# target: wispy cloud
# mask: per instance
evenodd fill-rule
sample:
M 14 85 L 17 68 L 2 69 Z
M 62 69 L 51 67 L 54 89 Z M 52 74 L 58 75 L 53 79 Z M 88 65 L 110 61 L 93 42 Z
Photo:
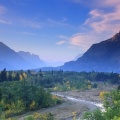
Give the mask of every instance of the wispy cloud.
M 5 14 L 7 10 L 6 7 L 5 7 L 1 5 L 0 6 L 0 15 Z
M 106 39 L 110 37 L 114 34 L 120 30 L 120 0 L 114 0 L 116 1 L 110 0 L 105 0 L 101 2 L 102 1 L 97 0 L 92 0 L 93 3 L 95 1 L 96 5 L 100 6 L 102 6 L 98 8 L 100 9 L 94 9 L 89 12 L 89 16 L 86 20 L 83 26 L 81 26 L 87 29 L 87 32 L 80 33 L 74 34 L 74 35 L 70 37 L 69 42 L 72 45 L 81 47 L 83 50 L 87 50 L 93 43 L 98 42 L 99 42 Z M 102 9 L 104 6 L 109 7 L 107 8 L 111 7 L 113 8 L 109 11 L 105 11 L 104 9 Z
M 92 43 L 96 41 L 96 39 L 100 38 L 98 37 L 91 32 L 92 33 L 89 32 L 87 33 L 78 33 L 68 37 L 62 35 L 58 37 L 62 38 L 60 39 L 65 39 L 63 40 L 62 40 L 56 43 L 58 45 L 60 45 L 67 44 L 69 48 L 73 48 L 75 46 L 79 48 L 83 51 L 85 51 L 90 47 Z
M 95 3 L 97 3 L 95 4 L 100 6 L 103 7 L 101 6 L 105 7 L 103 6 L 110 7 L 115 7 L 119 5 L 120 5 L 120 0 L 106 0 L 102 1 L 98 0 L 94 0 Z
M 9 21 L 6 20 L 0 19 L 0 24 L 10 24 L 8 25 L 13 24 L 11 23 L 13 22 Z
M 43 23 L 39 22 L 33 20 L 21 18 L 22 19 L 18 19 L 14 21 L 17 23 L 15 24 L 20 25 L 24 27 L 27 27 L 35 29 L 39 29 L 42 28 L 42 24 Z
M 38 22 L 28 21 L 26 21 L 25 25 L 24 23 L 25 26 L 37 29 L 42 28 L 42 24 Z
M 70 45 L 76 46 L 80 48 L 81 48 L 82 51 L 86 51 L 93 43 L 98 42 L 95 40 L 99 40 L 102 39 L 98 37 L 100 36 L 96 36 L 98 35 L 92 32 L 87 32 L 85 33 L 79 33 L 75 34 L 70 37 L 69 42 Z
M 60 45 L 61 45 L 67 42 L 63 40 L 61 41 L 60 41 L 55 44 Z
M 91 16 L 86 20 L 85 25 L 86 23 L 86 25 L 91 27 L 94 31 L 99 32 L 104 32 L 109 31 L 110 33 L 114 33 L 120 30 L 120 7 L 116 6 L 114 10 L 110 12 L 105 12 L 97 9 L 90 11 L 89 15 Z
M 0 24 L 12 24 L 12 22 L 8 20 L 5 16 L 7 12 L 7 8 L 5 6 L 1 5 L 0 6 Z
M 48 18 L 47 21 L 49 25 L 57 26 L 55 25 L 59 26 L 63 26 L 65 27 L 72 26 L 64 22 L 68 19 L 66 18 L 61 19 L 63 20 L 58 21 Z
M 68 37 L 63 35 L 59 35 L 58 37 L 64 39 L 68 39 Z

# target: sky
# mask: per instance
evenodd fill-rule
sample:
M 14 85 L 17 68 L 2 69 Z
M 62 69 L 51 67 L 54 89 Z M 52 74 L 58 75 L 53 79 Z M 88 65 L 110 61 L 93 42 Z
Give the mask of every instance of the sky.
M 0 41 L 4 43 L 11 48 L 17 52 L 20 51 L 24 51 L 36 54 L 43 60 L 48 62 L 51 65 L 56 66 L 68 61 L 74 60 L 76 56 L 81 55 L 88 50 L 91 45 L 107 39 L 112 37 L 115 33 L 119 32 L 120 28 L 120 0 L 0 0 Z

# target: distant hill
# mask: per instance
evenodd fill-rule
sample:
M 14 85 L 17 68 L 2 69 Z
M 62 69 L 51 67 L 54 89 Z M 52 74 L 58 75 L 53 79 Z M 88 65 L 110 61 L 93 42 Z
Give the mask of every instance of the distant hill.
M 38 68 L 38 66 L 45 67 L 46 66 L 45 62 L 44 62 L 40 59 L 38 55 L 34 54 L 32 54 L 29 52 L 19 51 L 18 54 L 23 58 L 25 59 L 23 60 L 30 61 L 28 62 L 36 68 Z
M 4 69 L 5 68 L 9 70 L 13 70 L 26 69 L 31 69 L 35 68 L 42 67 L 42 65 L 41 67 L 39 63 L 37 67 L 36 64 L 38 63 L 35 63 L 35 65 L 30 62 L 35 60 L 32 60 L 32 56 L 31 59 L 27 59 L 26 57 L 26 59 L 16 52 L 4 44 L 5 43 L 0 42 L 0 70 Z M 40 62 L 42 62 L 41 60 Z
M 111 38 L 109 39 L 96 44 L 94 44 L 82 55 L 84 56 L 82 56 L 75 61 L 71 61 L 64 64 L 63 66 L 59 67 L 61 69 L 71 71 L 92 71 L 92 70 L 96 71 L 115 72 L 120 72 L 120 32 L 116 34 Z

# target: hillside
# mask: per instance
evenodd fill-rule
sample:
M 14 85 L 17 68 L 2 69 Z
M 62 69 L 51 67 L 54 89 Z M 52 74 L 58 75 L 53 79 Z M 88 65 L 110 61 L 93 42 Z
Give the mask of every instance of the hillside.
M 78 58 L 76 61 L 72 61 L 65 63 L 62 67 L 61 65 L 60 69 L 71 71 L 93 71 L 91 70 L 97 71 L 114 72 L 120 72 L 120 32 L 116 34 L 111 38 L 109 39 L 96 44 L 94 44 L 84 53 L 82 57 Z
M 25 69 L 23 70 L 27 69 L 31 69 L 35 68 L 42 67 L 42 61 L 39 59 L 36 60 L 34 56 L 36 55 L 30 55 L 33 57 L 28 57 L 28 59 L 26 55 L 26 58 L 19 54 L 9 47 L 4 44 L 5 43 L 0 42 L 0 57 L 1 55 L 0 60 L 0 70 L 4 69 L 5 68 L 9 70 L 14 70 Z M 38 57 L 37 55 L 36 59 Z M 34 63 L 36 64 L 33 64 Z

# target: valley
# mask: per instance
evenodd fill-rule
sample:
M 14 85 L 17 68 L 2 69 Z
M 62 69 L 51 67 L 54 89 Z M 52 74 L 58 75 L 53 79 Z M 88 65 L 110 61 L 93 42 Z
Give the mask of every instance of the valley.
M 0 0 L 0 120 L 120 120 L 120 0 L 47 0 Z
M 82 91 L 76 90 L 61 92 L 57 91 L 59 92 L 53 92 L 52 94 L 58 95 L 58 96 L 62 97 L 63 101 L 60 105 L 57 105 L 53 107 L 41 109 L 42 110 L 37 110 L 33 112 L 30 112 L 21 116 L 19 116 L 16 118 L 20 120 L 24 117 L 28 115 L 32 115 L 36 112 L 41 113 L 39 114 L 43 114 L 51 112 L 54 116 L 55 120 L 73 120 L 73 118 L 76 118 L 77 120 L 81 120 L 80 119 L 84 112 L 93 110 L 97 108 L 101 109 L 102 110 L 103 110 L 102 106 L 100 105 L 102 105 L 102 101 L 100 97 L 99 96 L 101 91 L 110 91 L 116 89 L 117 89 L 118 86 L 116 85 L 108 85 L 110 84 L 104 85 L 100 83 L 97 89 L 94 89 Z

